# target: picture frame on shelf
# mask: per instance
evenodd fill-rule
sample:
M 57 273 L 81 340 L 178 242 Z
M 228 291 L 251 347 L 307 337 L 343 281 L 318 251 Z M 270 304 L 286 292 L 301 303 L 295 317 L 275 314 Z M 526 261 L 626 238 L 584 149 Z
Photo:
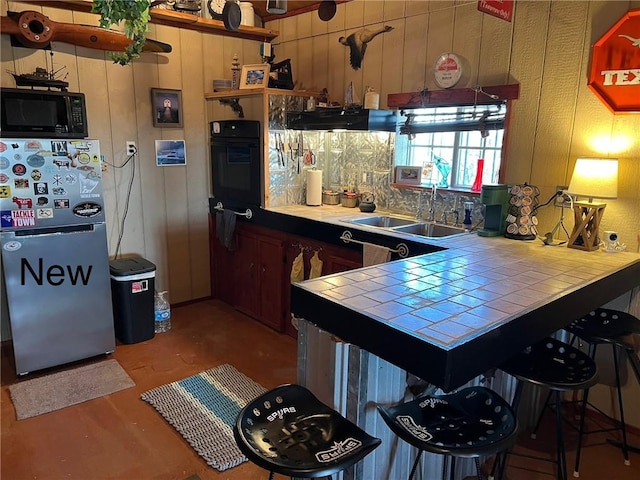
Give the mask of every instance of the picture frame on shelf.
M 245 89 L 266 88 L 269 80 L 270 66 L 269 64 L 253 64 L 251 65 L 243 65 L 240 80 L 239 89 Z
M 152 88 L 151 92 L 153 112 L 153 126 L 160 128 L 182 128 L 183 125 L 182 98 L 181 90 Z
M 412 185 L 420 185 L 421 181 L 421 172 L 422 168 L 418 166 L 395 166 L 395 183 L 401 184 Z
M 182 166 L 186 165 L 186 149 L 185 140 L 155 140 L 155 148 L 156 166 Z

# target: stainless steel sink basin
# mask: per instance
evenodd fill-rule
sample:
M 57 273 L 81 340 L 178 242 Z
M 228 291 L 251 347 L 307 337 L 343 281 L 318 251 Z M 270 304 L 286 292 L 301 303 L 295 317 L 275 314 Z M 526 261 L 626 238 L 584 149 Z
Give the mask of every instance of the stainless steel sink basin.
M 411 225 L 412 224 L 416 224 L 416 220 L 383 215 L 368 217 L 353 219 L 349 220 L 350 222 L 362 225 L 375 226 L 375 227 L 388 228 Z
M 454 235 L 462 234 L 466 232 L 464 228 L 448 225 L 433 223 L 421 223 L 395 227 L 393 231 L 412 234 L 432 238 L 448 237 Z

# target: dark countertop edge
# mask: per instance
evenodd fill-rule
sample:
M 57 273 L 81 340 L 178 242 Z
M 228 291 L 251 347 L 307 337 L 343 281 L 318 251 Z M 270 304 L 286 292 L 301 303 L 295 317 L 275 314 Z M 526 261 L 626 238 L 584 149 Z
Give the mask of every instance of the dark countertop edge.
M 345 230 L 358 231 L 357 239 L 366 242 L 372 243 L 394 249 L 400 243 L 405 243 L 409 249 L 409 257 L 435 252 L 446 249 L 441 246 L 417 242 L 407 239 L 383 234 L 379 234 L 354 228 L 354 225 L 344 226 L 318 220 L 273 211 L 250 205 L 253 217 L 249 220 L 242 216 L 237 216 L 237 221 L 249 223 L 282 232 L 297 235 L 354 250 L 362 251 L 362 245 L 354 242 L 346 243 L 340 240 L 340 237 Z M 247 209 L 246 205 L 224 202 L 225 208 L 231 208 L 242 213 Z M 210 214 L 216 213 L 214 207 L 219 200 L 209 197 Z M 392 254 L 392 260 L 398 260 L 397 254 Z
M 518 352 L 569 324 L 572 320 L 602 305 L 639 285 L 640 273 L 640 262 L 636 262 L 591 283 L 559 297 L 512 320 L 500 323 L 494 328 L 467 341 L 445 348 L 384 323 L 332 301 L 321 297 L 296 285 L 292 285 L 291 310 L 297 315 L 347 342 L 352 343 L 389 362 L 447 391 L 460 387 L 470 380 L 496 367 Z M 442 368 L 432 369 L 433 364 Z

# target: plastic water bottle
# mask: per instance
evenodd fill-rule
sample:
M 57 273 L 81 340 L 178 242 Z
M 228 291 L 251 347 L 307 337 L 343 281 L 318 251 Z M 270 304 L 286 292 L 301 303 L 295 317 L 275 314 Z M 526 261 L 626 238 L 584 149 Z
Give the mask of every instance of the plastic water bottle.
M 165 297 L 166 291 L 155 292 L 154 306 L 155 316 L 155 334 L 169 331 L 171 328 L 171 318 L 170 305 Z

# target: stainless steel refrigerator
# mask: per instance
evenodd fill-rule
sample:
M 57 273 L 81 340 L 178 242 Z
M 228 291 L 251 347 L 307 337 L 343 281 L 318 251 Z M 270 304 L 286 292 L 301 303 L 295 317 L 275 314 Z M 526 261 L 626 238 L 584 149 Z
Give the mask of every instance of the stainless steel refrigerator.
M 101 181 L 102 177 L 99 141 L 90 139 L 0 139 L 0 241 L 2 248 L 2 271 L 5 282 L 16 369 L 19 375 L 38 370 L 112 352 L 115 348 L 107 240 Z

